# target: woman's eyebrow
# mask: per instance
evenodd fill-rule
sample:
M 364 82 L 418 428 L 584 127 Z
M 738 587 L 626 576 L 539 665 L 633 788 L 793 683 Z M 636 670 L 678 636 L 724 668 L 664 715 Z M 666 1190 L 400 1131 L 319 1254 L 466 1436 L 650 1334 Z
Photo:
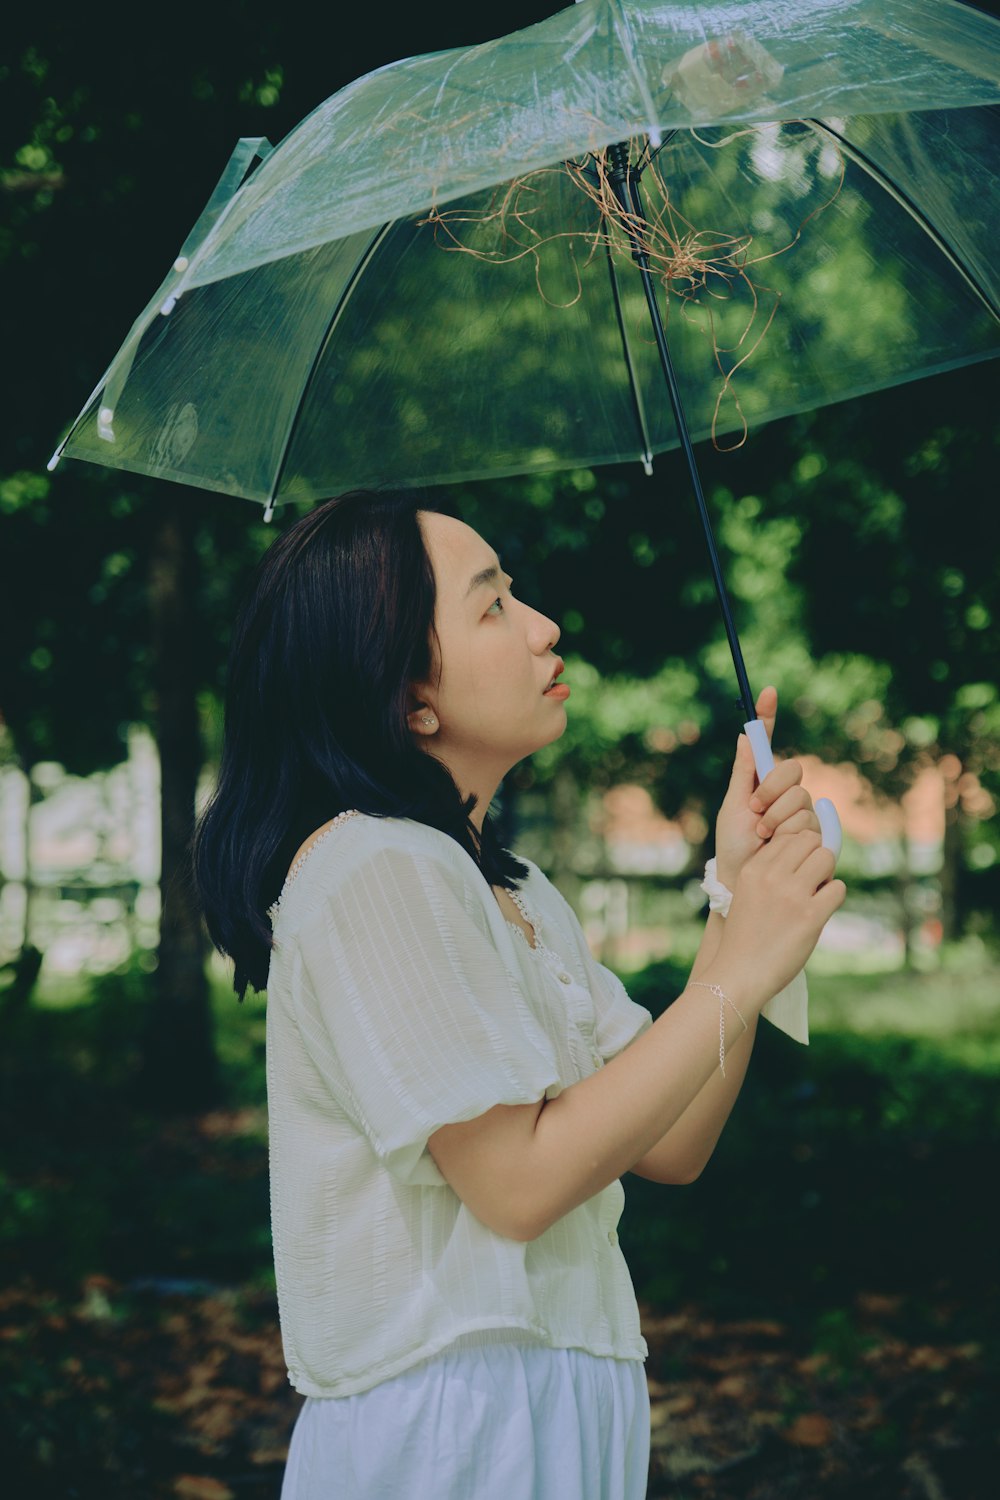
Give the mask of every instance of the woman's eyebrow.
M 478 572 L 472 577 L 467 591 L 466 598 L 477 588 L 485 584 L 495 583 L 500 576 L 499 564 L 496 563 Z

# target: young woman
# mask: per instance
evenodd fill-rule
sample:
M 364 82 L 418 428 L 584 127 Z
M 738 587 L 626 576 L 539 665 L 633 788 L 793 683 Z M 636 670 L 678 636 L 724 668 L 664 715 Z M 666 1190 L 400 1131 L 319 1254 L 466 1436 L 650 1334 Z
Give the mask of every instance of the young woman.
M 274 1252 L 283 1342 L 292 1385 L 307 1397 L 293 1435 L 282 1500 L 640 1500 L 647 1488 L 649 1413 L 637 1304 L 617 1235 L 626 1170 L 670 1185 L 693 1181 L 711 1154 L 745 1075 L 760 1009 L 799 972 L 843 894 L 795 762 L 781 763 L 756 791 L 751 755 L 742 737 L 717 827 L 718 878 L 734 893 L 728 918 L 711 915 L 688 986 L 656 1022 L 591 955 L 573 912 L 539 869 L 500 847 L 486 810 L 513 765 L 562 734 L 568 720 L 556 624 L 518 599 L 495 551 L 462 521 L 406 497 L 353 493 L 319 506 L 280 536 L 264 557 L 234 634 L 219 785 L 195 838 L 196 873 L 213 942 L 235 961 L 235 990 L 268 989 L 267 1064 Z M 766 689 L 758 709 L 773 722 L 777 695 Z

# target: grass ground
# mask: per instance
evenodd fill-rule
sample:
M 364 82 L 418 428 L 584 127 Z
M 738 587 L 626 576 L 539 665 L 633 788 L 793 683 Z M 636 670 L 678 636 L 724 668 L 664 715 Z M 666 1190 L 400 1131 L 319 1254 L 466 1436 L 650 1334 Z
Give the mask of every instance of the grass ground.
M 951 951 L 938 973 L 817 976 L 811 981 L 813 1044 L 806 1049 L 763 1027 L 747 1084 L 714 1159 L 697 1184 L 672 1190 L 629 1178 L 621 1237 L 644 1313 L 653 1419 L 650 1496 L 720 1500 L 881 1500 L 985 1500 L 996 1472 L 998 1274 L 992 1187 L 1000 1128 L 1000 974 L 981 949 Z M 145 1114 L 135 1086 L 145 974 L 107 978 L 84 998 L 4 1016 L 5 1046 L 0 1057 L 0 1248 L 6 1271 L 0 1301 L 0 1405 L 8 1435 L 5 1492 L 27 1500 L 276 1500 L 284 1453 L 298 1401 L 285 1382 L 273 1295 L 267 1203 L 262 1001 L 239 1007 L 221 979 L 214 1000 L 228 1095 L 225 1107 L 194 1119 L 165 1122 Z M 633 996 L 655 1011 L 676 988 L 677 971 L 660 964 L 628 979 Z

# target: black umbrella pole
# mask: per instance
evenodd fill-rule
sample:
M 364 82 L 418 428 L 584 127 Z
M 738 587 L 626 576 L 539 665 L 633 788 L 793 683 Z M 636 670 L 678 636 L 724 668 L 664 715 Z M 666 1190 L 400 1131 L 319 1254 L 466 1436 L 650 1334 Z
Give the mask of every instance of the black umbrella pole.
M 751 689 L 725 583 L 717 546 L 682 404 L 678 385 L 656 296 L 654 280 L 647 253 L 637 235 L 629 227 L 628 232 L 633 257 L 639 269 L 661 365 L 667 385 L 676 425 L 689 470 L 709 555 L 714 582 L 737 678 L 746 723 L 756 719 L 755 699 Z M 636 221 L 644 230 L 646 222 L 637 182 L 629 166 L 626 145 L 609 147 L 609 156 L 612 163 L 611 181 L 617 197 L 627 217 L 627 223 Z

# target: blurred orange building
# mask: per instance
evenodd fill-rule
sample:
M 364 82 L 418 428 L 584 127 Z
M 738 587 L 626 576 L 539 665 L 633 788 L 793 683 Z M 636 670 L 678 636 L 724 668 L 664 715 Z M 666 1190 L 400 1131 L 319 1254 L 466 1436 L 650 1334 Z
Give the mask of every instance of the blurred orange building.
M 946 809 L 960 800 L 964 811 L 972 817 L 987 818 L 995 811 L 992 799 L 972 773 L 964 772 L 956 756 L 945 756 L 937 764 L 924 768 L 899 803 L 882 800 L 854 764 L 828 765 L 814 757 L 803 756 L 804 783 L 814 799 L 827 796 L 838 810 L 846 838 L 862 846 L 897 844 L 904 839 L 920 866 L 927 865 L 944 841 Z M 602 799 L 603 834 L 612 862 L 624 871 L 678 873 L 686 867 L 690 845 L 700 844 L 708 831 L 699 813 L 683 814 L 677 821 L 666 818 L 655 809 L 650 794 L 642 786 L 626 784 L 610 789 Z

